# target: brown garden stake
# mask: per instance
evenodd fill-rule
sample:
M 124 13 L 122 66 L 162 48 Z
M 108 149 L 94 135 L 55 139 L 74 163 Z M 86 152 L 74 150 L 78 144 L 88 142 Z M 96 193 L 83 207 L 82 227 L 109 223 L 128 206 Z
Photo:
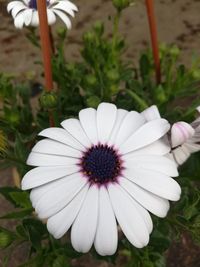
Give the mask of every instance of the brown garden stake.
M 53 90 L 52 68 L 51 63 L 51 54 L 52 56 L 50 37 L 49 28 L 47 18 L 47 11 L 46 0 L 37 0 L 37 7 L 39 15 L 40 27 L 40 32 L 41 46 L 42 50 L 44 67 L 45 79 L 45 88 L 47 92 L 49 92 Z M 54 126 L 54 121 L 51 112 L 49 112 L 49 114 L 50 126 Z
M 149 22 L 151 37 L 152 46 L 154 59 L 156 75 L 156 78 L 157 84 L 160 84 L 161 80 L 161 70 L 160 65 L 159 50 L 157 32 L 156 23 L 154 11 L 154 6 L 153 1 L 155 0 L 146 0 L 146 5 L 148 18 Z

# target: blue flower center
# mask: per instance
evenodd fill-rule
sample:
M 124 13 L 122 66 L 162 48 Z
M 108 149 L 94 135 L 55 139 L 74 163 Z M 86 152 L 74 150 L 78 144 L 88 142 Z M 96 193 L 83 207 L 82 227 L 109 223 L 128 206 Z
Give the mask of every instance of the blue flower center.
M 98 145 L 91 147 L 83 156 L 81 164 L 83 173 L 86 174 L 90 181 L 90 182 L 99 184 L 103 184 L 116 181 L 117 178 L 120 173 L 122 168 L 121 166 L 121 162 L 119 157 L 115 150 L 113 148 L 106 145 Z
M 31 8 L 37 10 L 37 0 L 30 0 L 29 3 L 29 8 Z M 50 0 L 46 1 L 48 7 L 49 3 L 49 1 Z

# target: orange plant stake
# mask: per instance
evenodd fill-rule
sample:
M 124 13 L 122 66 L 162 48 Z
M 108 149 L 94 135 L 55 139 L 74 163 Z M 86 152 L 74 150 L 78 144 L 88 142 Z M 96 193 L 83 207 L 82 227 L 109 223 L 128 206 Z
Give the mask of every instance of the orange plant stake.
M 150 29 L 152 46 L 154 59 L 156 75 L 156 78 L 157 84 L 160 84 L 161 80 L 161 70 L 160 65 L 159 50 L 157 34 L 156 22 L 155 18 L 153 0 L 146 0 L 146 5 L 148 18 Z
M 39 15 L 40 27 L 40 35 L 42 52 L 43 56 L 43 60 L 45 77 L 45 88 L 47 92 L 49 92 L 53 90 L 52 68 L 51 65 L 51 55 L 52 53 L 51 48 L 50 35 L 48 23 L 47 18 L 47 11 L 46 0 L 37 0 L 37 7 Z M 52 114 L 50 112 L 49 116 L 50 122 L 50 126 L 54 126 L 54 123 Z

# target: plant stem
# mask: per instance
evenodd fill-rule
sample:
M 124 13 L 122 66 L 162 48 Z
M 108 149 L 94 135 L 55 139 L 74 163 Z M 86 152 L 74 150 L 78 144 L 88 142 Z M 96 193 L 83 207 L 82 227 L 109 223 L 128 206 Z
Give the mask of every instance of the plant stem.
M 161 83 L 161 70 L 160 65 L 159 50 L 157 32 L 156 22 L 155 18 L 154 9 L 153 0 L 145 0 L 146 2 L 147 13 L 148 17 L 149 25 L 150 29 L 152 46 L 154 59 L 156 75 L 156 79 L 158 85 L 159 84 Z
M 120 10 L 119 12 L 118 10 L 114 18 L 113 33 L 113 48 L 115 48 L 117 37 L 118 32 L 119 28 L 119 22 L 121 14 Z
M 134 92 L 130 90 L 127 90 L 127 92 L 135 101 L 135 102 L 139 103 L 138 104 L 141 108 L 143 110 L 147 108 L 148 108 L 148 104 L 140 97 Z
M 37 0 L 37 4 L 39 16 L 40 26 L 40 35 L 42 52 L 43 56 L 43 60 L 45 77 L 45 88 L 47 92 L 49 92 L 53 90 L 53 80 L 52 75 L 51 56 L 52 52 L 51 49 L 50 34 L 47 17 L 47 13 L 46 0 Z M 49 113 L 49 116 L 50 126 L 54 126 L 54 121 L 51 113 Z
M 51 46 L 51 50 L 52 54 L 55 54 L 56 49 L 55 48 L 54 40 L 51 26 L 49 26 L 50 41 Z

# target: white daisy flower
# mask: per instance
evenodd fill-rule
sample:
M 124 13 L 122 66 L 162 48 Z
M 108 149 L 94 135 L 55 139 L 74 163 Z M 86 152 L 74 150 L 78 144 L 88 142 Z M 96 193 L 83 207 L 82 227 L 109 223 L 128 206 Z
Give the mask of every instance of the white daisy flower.
M 35 27 L 39 25 L 39 17 L 37 7 L 37 0 L 16 0 L 18 1 L 13 1 L 8 4 L 7 9 L 10 14 L 11 11 L 11 14 L 14 20 L 14 24 L 16 28 L 22 29 L 24 25 L 27 26 L 31 26 Z M 56 16 L 60 17 L 60 18 L 65 24 L 68 29 L 71 29 L 71 22 L 68 16 L 69 15 L 73 17 L 75 16 L 75 11 L 78 11 L 78 9 L 75 4 L 74 4 L 67 0 L 48 0 L 46 1 L 47 5 L 47 12 L 48 24 L 51 25 L 55 23 L 56 21 Z
M 56 239 L 60 238 L 71 228 L 71 238 L 72 246 L 79 252 L 85 253 L 89 251 L 93 244 L 97 252 L 101 255 L 111 255 L 116 252 L 118 241 L 117 223 L 126 237 L 135 247 L 141 248 L 147 245 L 149 241 L 149 237 L 153 227 L 149 212 L 160 217 L 165 217 L 169 209 L 169 200 L 176 201 L 180 199 L 181 189 L 177 182 L 172 177 L 178 176 L 177 168 L 175 162 L 164 156 L 169 153 L 170 147 L 163 138 L 170 129 L 168 121 L 159 117 L 159 113 L 155 105 L 141 114 L 135 111 L 128 112 L 122 109 L 117 109 L 115 105 L 107 103 L 101 103 L 96 110 L 92 108 L 87 108 L 80 111 L 78 119 L 67 119 L 61 123 L 63 128 L 49 128 L 42 131 L 39 135 L 47 138 L 38 142 L 33 148 L 26 162 L 30 165 L 38 167 L 26 173 L 22 181 L 22 190 L 32 189 L 30 196 L 33 205 L 40 219 L 47 219 L 47 229 Z
M 182 165 L 190 156 L 193 153 L 200 151 L 200 115 L 195 121 L 191 123 L 191 125 L 185 122 L 179 122 L 175 123 L 172 127 L 171 133 L 172 153 L 174 158 L 178 165 Z M 200 105 L 197 109 L 200 114 Z

